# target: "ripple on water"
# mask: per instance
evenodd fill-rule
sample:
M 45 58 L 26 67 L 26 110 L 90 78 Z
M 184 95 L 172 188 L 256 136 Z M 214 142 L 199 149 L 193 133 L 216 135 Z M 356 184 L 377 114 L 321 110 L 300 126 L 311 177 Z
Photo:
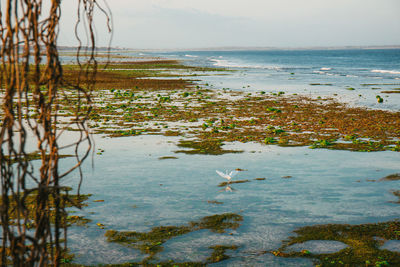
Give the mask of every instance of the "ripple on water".
M 174 238 L 170 240 L 165 243 L 165 249 L 157 256 L 161 260 L 173 260 L 177 262 L 193 261 L 194 262 L 205 262 L 211 254 L 211 249 L 208 248 L 213 245 L 222 244 L 232 244 L 233 242 L 232 238 L 229 236 L 213 233 L 208 230 L 200 230 L 185 235 Z
M 85 235 L 80 232 L 81 229 L 76 228 L 74 229 L 70 229 L 68 242 L 68 247 L 75 255 L 75 261 L 81 264 L 93 265 L 102 264 L 120 264 L 132 261 L 141 261 L 146 255 L 141 254 L 139 250 L 123 247 L 122 245 L 113 243 L 107 242 L 102 234 L 96 236 L 96 232 L 103 233 L 99 229 L 91 228 L 85 228 Z
M 290 251 L 294 251 L 299 252 L 303 250 L 307 250 L 311 253 L 316 254 L 320 254 L 335 253 L 347 247 L 347 245 L 343 243 L 338 241 L 324 240 L 310 240 L 312 241 L 307 241 L 303 243 L 298 243 L 288 247 L 289 252 Z
M 385 242 L 380 248 L 380 249 L 384 249 L 394 252 L 400 252 L 400 240 L 389 240 Z

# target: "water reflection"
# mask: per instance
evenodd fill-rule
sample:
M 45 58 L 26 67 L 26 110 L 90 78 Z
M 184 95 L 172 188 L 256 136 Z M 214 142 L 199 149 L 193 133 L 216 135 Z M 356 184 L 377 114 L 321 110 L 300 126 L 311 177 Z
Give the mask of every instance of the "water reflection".
M 225 192 L 223 191 L 228 192 L 232 192 L 237 190 L 232 187 L 228 185 L 223 189 L 218 192 Z

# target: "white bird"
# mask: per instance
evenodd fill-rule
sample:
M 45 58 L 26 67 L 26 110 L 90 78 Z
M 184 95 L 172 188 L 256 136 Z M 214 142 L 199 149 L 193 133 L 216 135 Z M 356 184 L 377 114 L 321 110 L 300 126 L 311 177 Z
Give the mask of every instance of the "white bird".
M 222 177 L 228 180 L 228 184 L 234 176 L 239 172 L 237 171 L 231 171 L 228 175 L 228 171 L 226 171 L 225 175 L 223 172 L 216 170 L 216 173 Z

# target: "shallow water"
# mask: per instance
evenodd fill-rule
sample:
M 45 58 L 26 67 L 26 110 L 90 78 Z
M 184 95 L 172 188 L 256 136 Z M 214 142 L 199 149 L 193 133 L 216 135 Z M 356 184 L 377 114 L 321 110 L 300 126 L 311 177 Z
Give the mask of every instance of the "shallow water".
M 286 251 L 294 251 L 299 252 L 303 250 L 307 250 L 311 253 L 316 254 L 326 254 L 335 253 L 349 246 L 343 243 L 338 241 L 326 240 L 311 240 L 303 243 L 298 243 L 288 247 Z
M 76 262 L 88 264 L 140 261 L 143 257 L 137 250 L 106 242 L 104 235 L 106 229 L 140 231 L 148 231 L 153 227 L 163 225 L 182 225 L 209 215 L 227 212 L 240 213 L 244 219 L 238 230 L 229 230 L 224 234 L 215 234 L 205 229 L 172 239 L 164 244 L 164 251 L 158 255 L 159 259 L 172 259 L 177 261 L 204 260 L 210 255 L 209 246 L 220 244 L 241 246 L 237 251 L 227 251 L 233 258 L 214 265 L 289 266 L 312 266 L 311 261 L 303 259 L 285 259 L 261 253 L 279 248 L 282 240 L 290 236 L 295 228 L 306 225 L 332 223 L 349 223 L 353 224 L 391 220 L 399 217 L 399 205 L 391 202 L 398 200 L 389 190 L 399 190 L 400 181 L 380 182 L 369 182 L 399 171 L 398 165 L 400 154 L 395 152 L 354 152 L 319 149 L 310 149 L 306 147 L 288 148 L 255 144 L 231 144 L 223 147 L 227 149 L 244 149 L 244 153 L 215 156 L 174 154 L 178 137 L 146 136 L 115 138 L 100 138 L 96 137 L 96 149 L 105 149 L 103 155 L 96 155 L 94 169 L 86 162 L 84 169 L 86 176 L 82 187 L 83 193 L 92 193 L 89 206 L 79 213 L 93 220 L 88 228 L 76 227 L 69 230 L 70 237 L 69 246 L 79 256 Z M 222 191 L 218 184 L 224 180 L 216 174 L 215 170 L 231 170 L 236 168 L 247 169 L 235 176 L 236 180 L 248 179 L 252 182 L 231 185 L 235 190 L 231 192 Z M 163 156 L 177 156 L 178 159 L 158 160 Z M 221 205 L 207 203 L 208 199 L 222 201 Z M 106 226 L 105 230 L 98 228 L 95 223 L 102 223 Z M 76 184 L 77 177 L 68 179 L 71 185 Z M 62 159 L 66 166 L 71 159 Z M 99 198 L 105 202 L 91 202 Z M 258 182 L 255 178 L 267 178 Z
M 379 248 L 384 249 L 396 252 L 400 252 L 400 241 L 398 240 L 389 240 L 387 241 Z

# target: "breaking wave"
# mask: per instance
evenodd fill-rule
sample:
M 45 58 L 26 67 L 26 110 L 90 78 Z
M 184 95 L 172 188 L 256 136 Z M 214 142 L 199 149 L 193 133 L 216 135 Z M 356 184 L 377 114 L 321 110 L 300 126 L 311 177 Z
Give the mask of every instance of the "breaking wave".
M 400 71 L 394 70 L 382 70 L 376 69 L 378 70 L 372 70 L 371 72 L 376 73 L 380 73 L 395 74 L 400 74 Z
M 276 66 L 267 66 L 263 65 L 247 64 L 242 64 L 233 62 L 223 59 L 212 59 L 210 60 L 215 63 L 212 64 L 215 66 L 223 67 L 240 68 L 248 68 L 263 69 L 280 70 L 283 68 Z

